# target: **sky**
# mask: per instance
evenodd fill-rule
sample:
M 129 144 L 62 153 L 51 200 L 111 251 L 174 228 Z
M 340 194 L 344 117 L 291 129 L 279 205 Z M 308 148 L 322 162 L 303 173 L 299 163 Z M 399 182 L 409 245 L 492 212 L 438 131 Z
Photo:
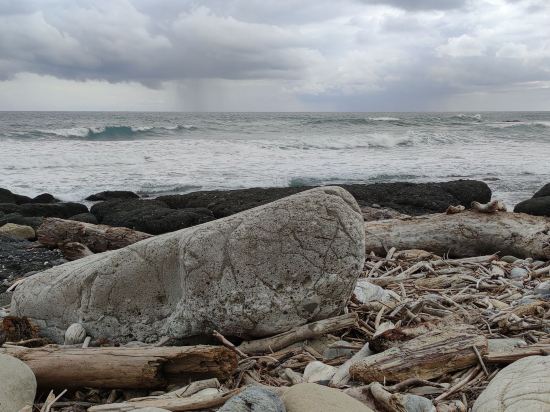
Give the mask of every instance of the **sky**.
M 0 0 L 0 110 L 261 111 L 471 111 L 494 110 L 550 110 L 550 0 L 128 0 Z

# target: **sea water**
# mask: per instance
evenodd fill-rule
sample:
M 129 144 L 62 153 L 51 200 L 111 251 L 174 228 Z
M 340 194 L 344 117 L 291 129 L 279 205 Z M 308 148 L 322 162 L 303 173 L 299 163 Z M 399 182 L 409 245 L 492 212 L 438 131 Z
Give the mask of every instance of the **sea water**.
M 215 189 L 403 181 L 418 182 L 477 179 L 487 182 L 496 196 L 511 206 L 529 197 L 544 184 L 550 182 L 550 112 L 424 113 L 171 113 L 103 112 L 0 112 L 0 186 L 31 197 L 47 191 L 64 200 L 79 201 L 93 193 L 104 190 L 132 190 L 145 196 Z

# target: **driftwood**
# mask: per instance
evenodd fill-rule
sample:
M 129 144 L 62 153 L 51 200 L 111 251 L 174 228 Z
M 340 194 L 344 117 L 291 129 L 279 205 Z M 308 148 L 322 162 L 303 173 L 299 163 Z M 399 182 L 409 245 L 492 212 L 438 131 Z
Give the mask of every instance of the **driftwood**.
M 81 243 L 75 242 L 69 242 L 62 244 L 60 244 L 59 248 L 63 254 L 63 255 L 67 260 L 71 261 L 83 258 L 94 254 L 87 246 Z
M 463 213 L 453 214 L 437 214 L 402 220 L 397 219 L 367 222 L 365 224 L 367 252 L 373 251 L 377 254 L 384 256 L 387 249 L 394 247 L 399 250 L 408 249 L 421 249 L 442 255 L 447 254 L 456 257 L 467 257 L 498 252 L 519 257 L 534 257 L 546 259 L 550 259 L 550 219 L 542 217 L 518 213 L 499 212 L 491 214 L 468 211 Z
M 267 338 L 250 341 L 246 341 L 241 343 L 238 348 L 243 352 L 249 354 L 261 354 L 279 350 L 289 346 L 294 343 L 321 336 L 322 335 L 346 328 L 351 327 L 356 323 L 357 315 L 353 313 L 347 314 L 315 322 L 294 328 L 286 332 Z
M 477 364 L 479 360 L 473 348 L 474 345 L 482 355 L 487 352 L 487 340 L 484 336 L 477 334 L 474 328 L 464 325 L 456 325 L 451 329 L 430 331 L 423 335 L 410 340 L 398 346 L 368 357 L 351 366 L 350 373 L 352 378 L 366 383 L 387 381 L 396 382 L 411 378 L 429 379 L 441 376 L 449 372 L 464 369 L 470 366 Z
M 511 351 L 507 352 L 500 352 L 494 353 L 490 352 L 483 356 L 484 361 L 491 363 L 507 364 L 512 363 L 516 361 L 525 357 L 532 356 L 548 356 L 550 353 L 550 343 L 538 343 L 540 344 L 535 344 L 524 347 L 517 348 Z
M 190 377 L 213 377 L 226 378 L 237 368 L 237 359 L 235 353 L 226 348 L 219 346 L 155 347 L 151 346 L 139 347 L 66 348 L 54 345 L 50 345 L 38 348 L 10 347 L 0 349 L 0 353 L 8 354 L 22 360 L 33 370 L 39 386 L 47 388 L 80 388 L 84 387 L 107 388 L 150 388 L 163 387 L 170 383 L 178 383 Z
M 37 230 L 37 237 L 39 242 L 44 245 L 50 247 L 58 247 L 70 242 L 76 242 L 85 245 L 92 253 L 98 253 L 110 250 L 118 249 L 148 238 L 153 236 L 145 233 L 122 227 L 113 227 L 105 225 L 98 225 L 76 221 L 53 218 L 46 218 Z

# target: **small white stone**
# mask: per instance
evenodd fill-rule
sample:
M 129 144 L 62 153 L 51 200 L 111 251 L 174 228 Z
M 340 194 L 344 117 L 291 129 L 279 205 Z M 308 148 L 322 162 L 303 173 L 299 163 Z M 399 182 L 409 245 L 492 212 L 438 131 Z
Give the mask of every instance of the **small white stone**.
M 314 383 L 324 381 L 330 381 L 336 372 L 337 369 L 335 367 L 327 365 L 322 362 L 318 361 L 314 361 L 309 363 L 306 367 L 304 371 L 303 377 L 306 382 Z
M 84 342 L 86 335 L 86 331 L 84 327 L 79 323 L 72 323 L 67 329 L 65 333 L 65 342 L 64 340 L 65 345 L 79 344 Z

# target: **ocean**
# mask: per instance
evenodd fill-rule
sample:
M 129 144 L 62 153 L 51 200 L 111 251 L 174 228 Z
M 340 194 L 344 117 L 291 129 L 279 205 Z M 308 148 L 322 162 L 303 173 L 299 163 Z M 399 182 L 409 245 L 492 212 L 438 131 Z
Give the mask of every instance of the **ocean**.
M 90 194 L 105 190 L 131 190 L 146 196 L 214 189 L 403 181 L 416 182 L 443 181 L 458 179 L 479 179 L 488 183 L 494 194 L 509 206 L 532 196 L 533 192 L 550 181 L 550 112 L 422 113 L 194 113 L 80 112 L 0 112 L 0 186 L 30 197 L 48 191 L 63 200 L 80 201 Z

